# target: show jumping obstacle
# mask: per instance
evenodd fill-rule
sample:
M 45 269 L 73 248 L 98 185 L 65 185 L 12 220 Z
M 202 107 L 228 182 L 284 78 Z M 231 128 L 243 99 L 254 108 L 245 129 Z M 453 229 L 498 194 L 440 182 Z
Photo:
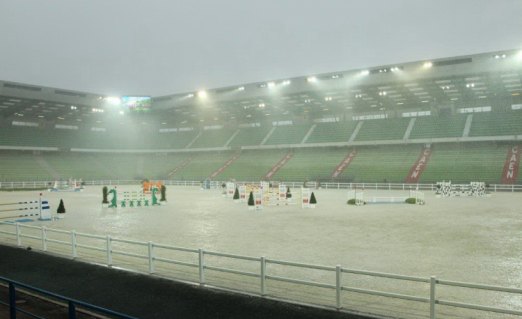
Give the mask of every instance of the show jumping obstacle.
M 310 199 L 311 193 L 309 188 L 300 188 L 299 191 L 293 192 L 291 197 L 287 199 L 287 193 L 288 187 L 283 184 L 279 184 L 277 188 L 270 187 L 270 182 L 262 181 L 258 184 L 251 184 L 238 186 L 239 197 L 239 203 L 245 203 L 248 199 L 248 194 L 253 193 L 256 210 L 260 210 L 264 206 L 278 206 L 301 205 L 301 208 L 310 208 Z M 236 184 L 230 181 L 227 185 L 227 197 L 233 197 Z
M 72 180 L 72 179 L 67 180 L 69 181 L 55 181 L 52 188 L 47 190 L 50 192 L 79 192 L 83 189 L 82 186 L 82 180 L 77 181 L 76 179 Z
M 142 182 L 142 192 L 145 194 L 151 194 L 151 193 L 154 188 L 161 189 L 162 185 L 162 183 L 161 182 L 157 182 L 155 183 L 152 181 L 146 181 Z
M 357 189 L 349 190 L 348 193 L 348 200 L 355 199 L 355 205 L 360 206 L 366 204 L 378 204 L 401 203 L 405 203 L 407 199 L 411 198 L 415 198 L 415 204 L 421 205 L 425 205 L 425 198 L 424 193 L 420 192 L 417 190 L 409 190 L 409 196 L 405 197 L 392 196 L 370 197 L 364 198 L 364 188 L 359 191 Z
M 0 209 L 0 219 L 8 219 L 24 217 L 34 217 L 38 216 L 38 220 L 44 221 L 45 220 L 51 220 L 52 216 L 50 208 L 48 201 L 42 199 L 42 193 L 39 198 L 35 200 L 16 202 L 4 203 L 0 203 L 1 208 L 7 208 L 5 209 Z M 24 220 L 15 220 L 15 222 L 31 221 L 33 220 L 22 219 Z M 6 214 L 10 216 L 5 216 L 4 213 L 8 213 Z
M 159 191 L 155 186 L 150 193 L 151 194 L 146 194 L 141 191 L 129 191 L 117 192 L 116 188 L 112 189 L 108 192 L 109 195 L 112 194 L 112 198 L 110 202 L 109 208 L 117 208 L 136 207 L 144 207 L 160 205 L 157 195 L 159 194 Z M 118 197 L 123 198 L 118 206 Z
M 446 197 L 459 197 L 466 196 L 483 197 L 487 197 L 486 191 L 486 187 L 484 182 L 470 182 L 470 184 L 452 184 L 451 181 L 437 182 L 437 189 L 436 196 L 437 198 Z

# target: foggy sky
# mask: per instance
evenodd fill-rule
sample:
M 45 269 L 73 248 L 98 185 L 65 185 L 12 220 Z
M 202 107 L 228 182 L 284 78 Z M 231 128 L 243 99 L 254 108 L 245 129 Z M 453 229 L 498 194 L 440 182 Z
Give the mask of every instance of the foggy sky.
M 454 0 L 450 1 L 400 0 L 322 1 L 300 0 L 209 0 L 205 1 L 113 0 L 0 0 L 0 79 L 10 81 L 111 95 L 137 94 L 157 96 L 276 79 L 420 60 L 486 52 L 507 49 L 522 49 L 522 1 L 486 0 Z

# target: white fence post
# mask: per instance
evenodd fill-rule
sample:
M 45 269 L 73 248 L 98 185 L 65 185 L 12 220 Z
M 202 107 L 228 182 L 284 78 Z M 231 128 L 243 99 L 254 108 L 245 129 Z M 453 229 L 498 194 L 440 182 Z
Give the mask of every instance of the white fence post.
M 149 241 L 148 244 L 148 251 L 149 269 L 149 274 L 155 273 L 154 272 L 154 265 L 153 248 L 153 243 Z
M 204 250 L 200 248 L 198 251 L 199 257 L 199 282 L 200 284 L 204 284 L 205 283 L 204 266 Z
M 111 244 L 111 236 L 109 235 L 106 237 L 107 261 L 108 266 L 112 266 L 112 261 Z
M 341 267 L 342 266 L 338 265 L 336 267 L 336 306 L 337 310 L 340 310 L 342 308 L 341 304 L 342 284 L 342 274 Z
M 74 230 L 71 231 L 72 250 L 72 257 L 73 259 L 77 258 L 77 254 L 76 239 L 76 231 Z
M 266 282 L 266 259 L 263 255 L 260 259 L 261 265 L 261 296 L 265 296 L 266 294 L 266 287 L 267 289 Z
M 16 228 L 17 242 L 17 246 L 21 246 L 22 244 L 21 237 L 21 233 L 20 224 L 18 223 L 16 223 Z
M 436 300 L 435 296 L 436 286 L 436 277 L 434 276 L 433 275 L 430 279 L 430 319 L 434 319 L 436 318 L 435 313 L 435 308 Z
M 43 225 L 41 229 L 42 231 L 42 248 L 44 252 L 47 251 L 46 234 L 46 227 L 44 226 Z

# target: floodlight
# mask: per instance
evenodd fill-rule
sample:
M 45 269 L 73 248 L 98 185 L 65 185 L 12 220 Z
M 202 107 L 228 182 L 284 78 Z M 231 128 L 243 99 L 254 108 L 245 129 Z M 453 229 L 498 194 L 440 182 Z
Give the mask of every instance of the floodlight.
M 243 87 L 239 87 L 238 90 L 241 91 L 245 90 L 245 88 Z
M 194 94 L 188 94 L 188 96 L 189 98 L 194 97 Z
M 207 97 L 207 93 L 204 91 L 200 91 L 196 94 L 198 94 L 198 97 L 203 98 Z
M 433 63 L 431 62 L 425 62 L 423 65 L 423 67 L 427 68 L 431 68 L 433 65 Z
M 282 82 L 283 85 L 287 85 L 291 83 L 291 81 L 290 80 L 286 80 Z
M 121 104 L 121 99 L 118 97 L 108 97 L 107 96 L 106 101 L 112 104 L 118 105 Z
M 369 75 L 370 72 L 367 70 L 365 70 L 361 72 L 361 75 Z
M 119 114 L 122 115 L 124 114 L 124 111 L 119 111 Z
M 268 85 L 268 87 L 274 87 L 275 85 L 275 83 L 273 82 L 269 82 Z
M 308 77 L 307 80 L 309 82 L 316 82 L 317 81 L 316 77 L 312 76 L 313 77 Z

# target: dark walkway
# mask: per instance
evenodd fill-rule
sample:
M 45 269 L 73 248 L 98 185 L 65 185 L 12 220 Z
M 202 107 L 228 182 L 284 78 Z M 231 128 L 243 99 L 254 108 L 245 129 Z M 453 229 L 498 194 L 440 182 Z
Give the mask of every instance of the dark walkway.
M 39 288 L 143 319 L 154 318 L 162 319 L 177 318 L 189 319 L 206 318 L 246 319 L 251 318 L 320 319 L 324 318 L 364 319 L 363 317 L 295 305 L 211 289 L 171 281 L 151 276 L 136 274 L 57 257 L 38 252 L 0 245 L 0 275 Z

